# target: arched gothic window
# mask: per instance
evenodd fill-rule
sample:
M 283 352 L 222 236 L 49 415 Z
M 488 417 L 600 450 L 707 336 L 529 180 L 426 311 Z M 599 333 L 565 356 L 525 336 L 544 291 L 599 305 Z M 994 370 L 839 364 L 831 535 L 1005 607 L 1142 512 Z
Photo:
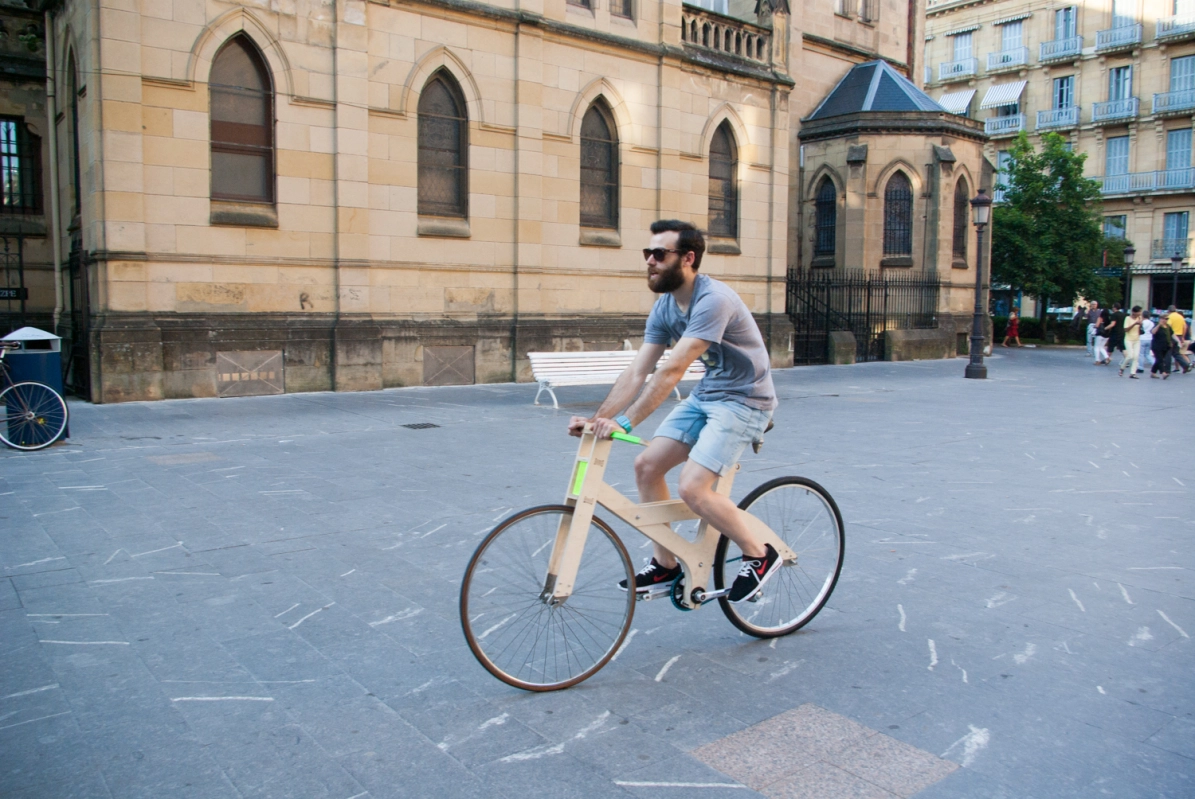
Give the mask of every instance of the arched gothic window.
M 619 183 L 618 178 L 619 163 L 617 134 L 612 116 L 603 102 L 599 100 L 594 102 L 584 115 L 581 128 L 580 203 L 580 224 L 587 227 L 618 228 Z
M 966 178 L 960 178 L 956 185 L 954 199 L 953 222 L 953 240 L 952 253 L 954 261 L 961 261 L 965 266 L 967 258 L 967 238 L 969 218 L 969 192 Z
M 246 36 L 236 35 L 224 44 L 213 60 L 210 77 L 211 195 L 213 199 L 270 203 L 274 202 L 274 137 L 273 94 L 270 76 L 260 52 Z
M 466 104 L 456 81 L 445 71 L 441 70 L 432 76 L 424 87 L 418 102 L 418 213 L 422 215 L 454 217 L 467 217 L 468 177 L 467 170 L 468 130 Z
M 888 181 L 884 197 L 884 247 L 883 251 L 885 256 L 911 256 L 913 236 L 913 193 L 911 184 L 907 176 L 898 170 Z
M 822 179 L 817 190 L 815 202 L 815 233 L 814 256 L 831 256 L 835 255 L 836 245 L 837 193 L 833 181 L 827 176 Z
M 728 122 L 724 121 L 716 130 L 711 140 L 709 164 L 709 234 L 716 237 L 737 238 L 738 201 L 737 184 L 738 158 L 733 133 Z

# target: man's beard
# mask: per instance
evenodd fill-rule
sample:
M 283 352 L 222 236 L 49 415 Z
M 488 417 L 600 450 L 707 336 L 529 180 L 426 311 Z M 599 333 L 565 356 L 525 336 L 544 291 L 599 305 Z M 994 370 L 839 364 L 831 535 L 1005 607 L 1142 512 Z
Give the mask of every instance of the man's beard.
M 654 293 L 661 294 L 669 293 L 681 287 L 684 283 L 684 279 L 679 261 L 671 267 L 663 269 L 657 269 L 656 274 L 656 280 L 653 284 L 649 278 L 649 287 Z

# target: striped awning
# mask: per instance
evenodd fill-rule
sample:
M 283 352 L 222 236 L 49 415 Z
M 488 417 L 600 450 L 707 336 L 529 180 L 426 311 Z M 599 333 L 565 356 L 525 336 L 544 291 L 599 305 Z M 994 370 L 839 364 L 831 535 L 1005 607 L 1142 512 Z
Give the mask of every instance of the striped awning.
M 1029 18 L 1033 15 L 1032 11 L 1025 12 L 1016 14 L 995 20 L 992 24 L 995 26 L 999 26 L 1013 22 L 1023 20 Z
M 961 91 L 948 93 L 941 96 L 937 102 L 947 111 L 953 114 L 960 115 L 965 115 L 968 107 L 976 93 L 975 89 L 969 89 Z
M 981 24 L 975 23 L 977 24 L 971 24 L 956 28 L 948 31 L 943 34 L 945 36 L 954 36 L 974 31 L 981 28 Z
M 1017 103 L 1028 81 L 1017 81 L 1012 83 L 997 84 L 990 87 L 986 93 L 980 105 L 980 109 L 990 109 Z

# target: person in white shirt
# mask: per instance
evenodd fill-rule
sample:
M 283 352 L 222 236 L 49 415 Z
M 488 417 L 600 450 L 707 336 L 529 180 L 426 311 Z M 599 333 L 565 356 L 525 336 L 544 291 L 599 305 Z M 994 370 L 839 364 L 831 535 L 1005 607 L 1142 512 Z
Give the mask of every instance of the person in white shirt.
M 1152 367 L 1154 363 L 1154 357 L 1151 346 L 1153 336 L 1152 333 L 1155 327 L 1156 323 L 1148 312 L 1143 315 L 1141 327 L 1140 344 L 1140 358 L 1138 364 L 1138 372 L 1144 372 L 1147 367 Z

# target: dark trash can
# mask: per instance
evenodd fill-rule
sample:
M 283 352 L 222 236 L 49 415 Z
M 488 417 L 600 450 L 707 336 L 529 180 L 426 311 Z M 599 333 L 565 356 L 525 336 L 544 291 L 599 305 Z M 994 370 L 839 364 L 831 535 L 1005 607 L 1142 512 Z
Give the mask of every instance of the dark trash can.
M 13 384 L 28 381 L 38 382 L 49 386 L 60 394 L 64 395 L 61 346 L 61 337 L 33 327 L 23 327 L 3 337 L 3 341 L 16 342 L 20 344 L 19 348 L 8 350 L 4 357 Z M 61 438 L 69 438 L 69 425 Z

